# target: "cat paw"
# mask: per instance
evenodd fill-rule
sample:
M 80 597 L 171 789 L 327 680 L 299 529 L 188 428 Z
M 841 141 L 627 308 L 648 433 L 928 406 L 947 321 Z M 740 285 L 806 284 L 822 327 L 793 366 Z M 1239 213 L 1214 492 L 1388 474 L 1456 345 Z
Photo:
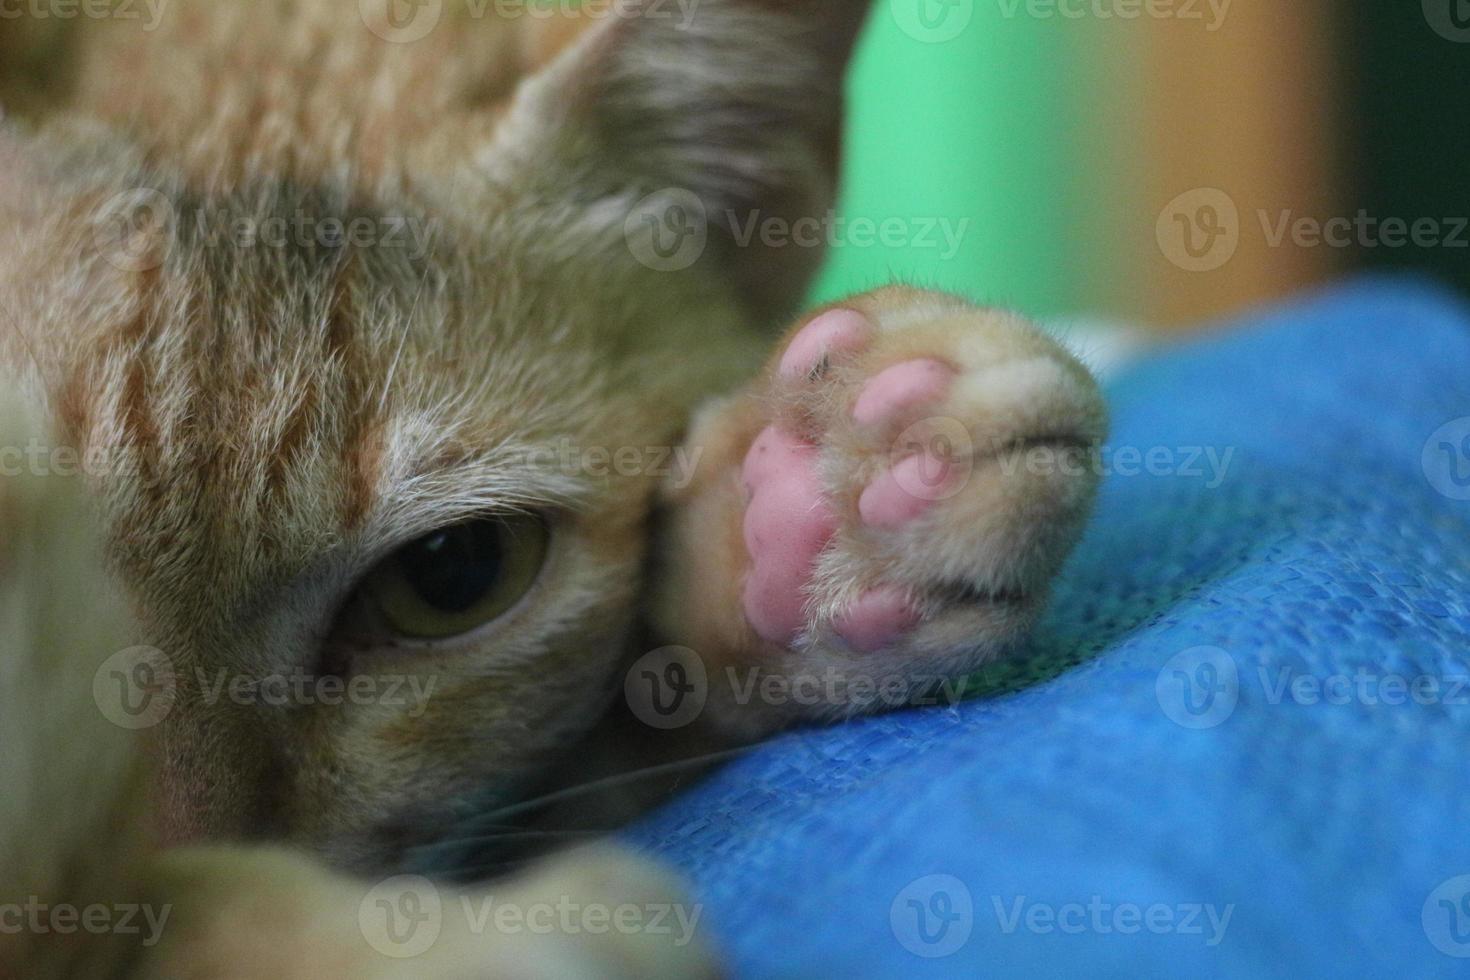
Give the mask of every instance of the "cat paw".
M 701 520 L 718 525 L 717 509 L 738 511 L 738 542 L 727 545 L 738 588 L 739 624 L 726 619 L 726 636 L 744 629 L 745 662 L 791 672 L 835 669 L 855 678 L 864 672 L 903 673 L 918 682 L 970 671 L 1011 646 L 1036 619 L 1051 580 L 1080 534 L 1097 489 L 1094 449 L 1106 436 L 1106 408 L 1088 370 L 1052 340 L 1016 315 L 978 308 L 949 295 L 892 287 L 849 300 L 812 317 L 792 332 L 754 388 L 702 421 L 703 431 L 732 469 L 724 487 L 710 487 Z M 841 697 L 831 714 L 851 713 L 867 706 Z M 720 542 L 706 540 L 707 551 L 719 553 Z M 693 617 L 713 621 L 719 617 L 696 611 Z M 707 629 L 699 639 L 720 643 Z

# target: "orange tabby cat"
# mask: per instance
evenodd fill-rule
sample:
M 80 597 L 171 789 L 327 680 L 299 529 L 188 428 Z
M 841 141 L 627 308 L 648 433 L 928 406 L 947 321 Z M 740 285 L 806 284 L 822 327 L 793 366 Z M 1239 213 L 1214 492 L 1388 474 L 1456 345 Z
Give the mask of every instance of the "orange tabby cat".
M 76 20 L 0 19 L 0 98 L 27 117 L 0 132 L 0 361 L 14 378 L 4 445 L 44 444 L 46 465 L 0 483 L 5 597 L 44 596 L 46 607 L 5 626 L 15 650 L 4 704 L 56 703 L 58 713 L 5 715 L 21 748 L 3 774 L 29 804 L 5 813 L 7 892 L 0 896 L 0 965 L 32 975 L 110 968 L 145 975 L 698 975 L 709 969 L 703 943 L 659 935 L 487 930 L 473 919 L 474 893 L 443 890 L 439 940 L 407 960 L 383 953 L 364 924 L 372 875 L 413 869 L 422 849 L 525 797 L 583 747 L 651 637 L 680 651 L 656 653 L 650 680 L 702 673 L 696 733 L 744 740 L 788 724 L 879 709 L 1001 654 L 1031 623 L 1089 508 L 1097 480 L 1079 457 L 1104 434 L 1104 408 L 1088 372 L 1024 321 L 947 295 L 889 286 L 791 321 L 820 251 L 740 229 L 825 215 L 835 192 L 844 69 L 867 5 L 853 0 L 610 0 L 554 17 L 527 5 L 449 0 L 177 0 L 155 6 L 100 0 Z M 677 889 L 630 858 L 579 853 L 515 886 L 512 901 L 677 902 Z M 116 929 L 88 944 L 54 926 L 5 931 L 7 908 L 126 902 L 171 910 L 149 946 Z M 282 844 L 316 852 L 339 873 L 271 848 Z M 102 560 L 89 564 L 86 514 L 94 515 Z M 128 615 L 101 599 L 115 580 Z

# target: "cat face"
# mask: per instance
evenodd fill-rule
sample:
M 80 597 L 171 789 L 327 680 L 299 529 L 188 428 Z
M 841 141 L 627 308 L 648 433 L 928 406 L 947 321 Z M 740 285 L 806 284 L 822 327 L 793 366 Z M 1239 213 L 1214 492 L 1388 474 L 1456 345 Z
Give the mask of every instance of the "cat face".
M 620 685 L 657 489 L 698 463 L 675 452 L 691 408 L 753 369 L 759 328 L 794 304 L 816 256 L 741 248 L 710 221 L 695 259 L 680 258 L 668 222 L 718 214 L 815 215 L 830 203 L 842 67 L 863 5 L 710 2 L 687 24 L 630 15 L 588 24 L 580 39 L 478 120 L 484 140 L 443 132 L 353 168 L 352 152 L 297 113 L 300 130 L 254 154 L 251 142 L 292 113 L 255 119 L 245 131 L 199 136 L 182 124 L 123 133 L 64 124 L 43 137 L 4 134 L 0 205 L 6 215 L 0 283 L 6 359 L 36 368 L 67 438 L 90 460 L 109 553 L 150 643 L 166 657 L 170 706 L 155 729 L 163 764 L 162 821 L 171 838 L 268 836 L 306 843 L 351 866 L 401 865 L 467 815 L 514 799 L 591 726 Z M 152 78 L 136 104 L 184 106 L 184 94 Z M 394 77 L 404 55 L 361 64 L 362 86 Z M 768 71 L 772 52 L 791 56 L 790 69 Z

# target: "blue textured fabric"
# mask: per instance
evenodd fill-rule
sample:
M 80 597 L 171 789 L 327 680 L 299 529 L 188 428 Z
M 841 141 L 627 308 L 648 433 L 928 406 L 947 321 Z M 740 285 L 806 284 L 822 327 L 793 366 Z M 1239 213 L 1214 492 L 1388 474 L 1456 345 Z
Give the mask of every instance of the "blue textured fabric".
M 628 838 L 682 869 L 695 884 L 705 919 L 741 977 L 1156 976 L 1470 976 L 1470 938 L 1470 877 L 1470 819 L 1470 566 L 1470 422 L 1470 313 L 1454 299 L 1413 282 L 1371 282 L 1315 297 L 1152 357 L 1112 384 L 1113 447 L 1168 448 L 1181 471 L 1193 446 L 1233 452 L 1223 479 L 1179 473 L 1131 475 L 1127 456 L 1105 482 L 1095 522 L 1065 572 L 1028 655 L 985 676 L 991 692 L 953 707 L 918 709 L 782 738 L 755 750 L 629 832 Z

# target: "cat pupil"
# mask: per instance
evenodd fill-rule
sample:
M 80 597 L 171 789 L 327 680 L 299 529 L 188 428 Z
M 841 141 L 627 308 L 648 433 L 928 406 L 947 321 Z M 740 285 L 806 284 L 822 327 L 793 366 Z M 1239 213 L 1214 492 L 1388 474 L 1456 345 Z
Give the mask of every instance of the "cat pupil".
M 404 548 L 397 558 L 404 578 L 424 602 L 437 611 L 454 614 L 467 612 L 486 597 L 500 577 L 503 560 L 499 522 L 482 520 L 431 534 Z

